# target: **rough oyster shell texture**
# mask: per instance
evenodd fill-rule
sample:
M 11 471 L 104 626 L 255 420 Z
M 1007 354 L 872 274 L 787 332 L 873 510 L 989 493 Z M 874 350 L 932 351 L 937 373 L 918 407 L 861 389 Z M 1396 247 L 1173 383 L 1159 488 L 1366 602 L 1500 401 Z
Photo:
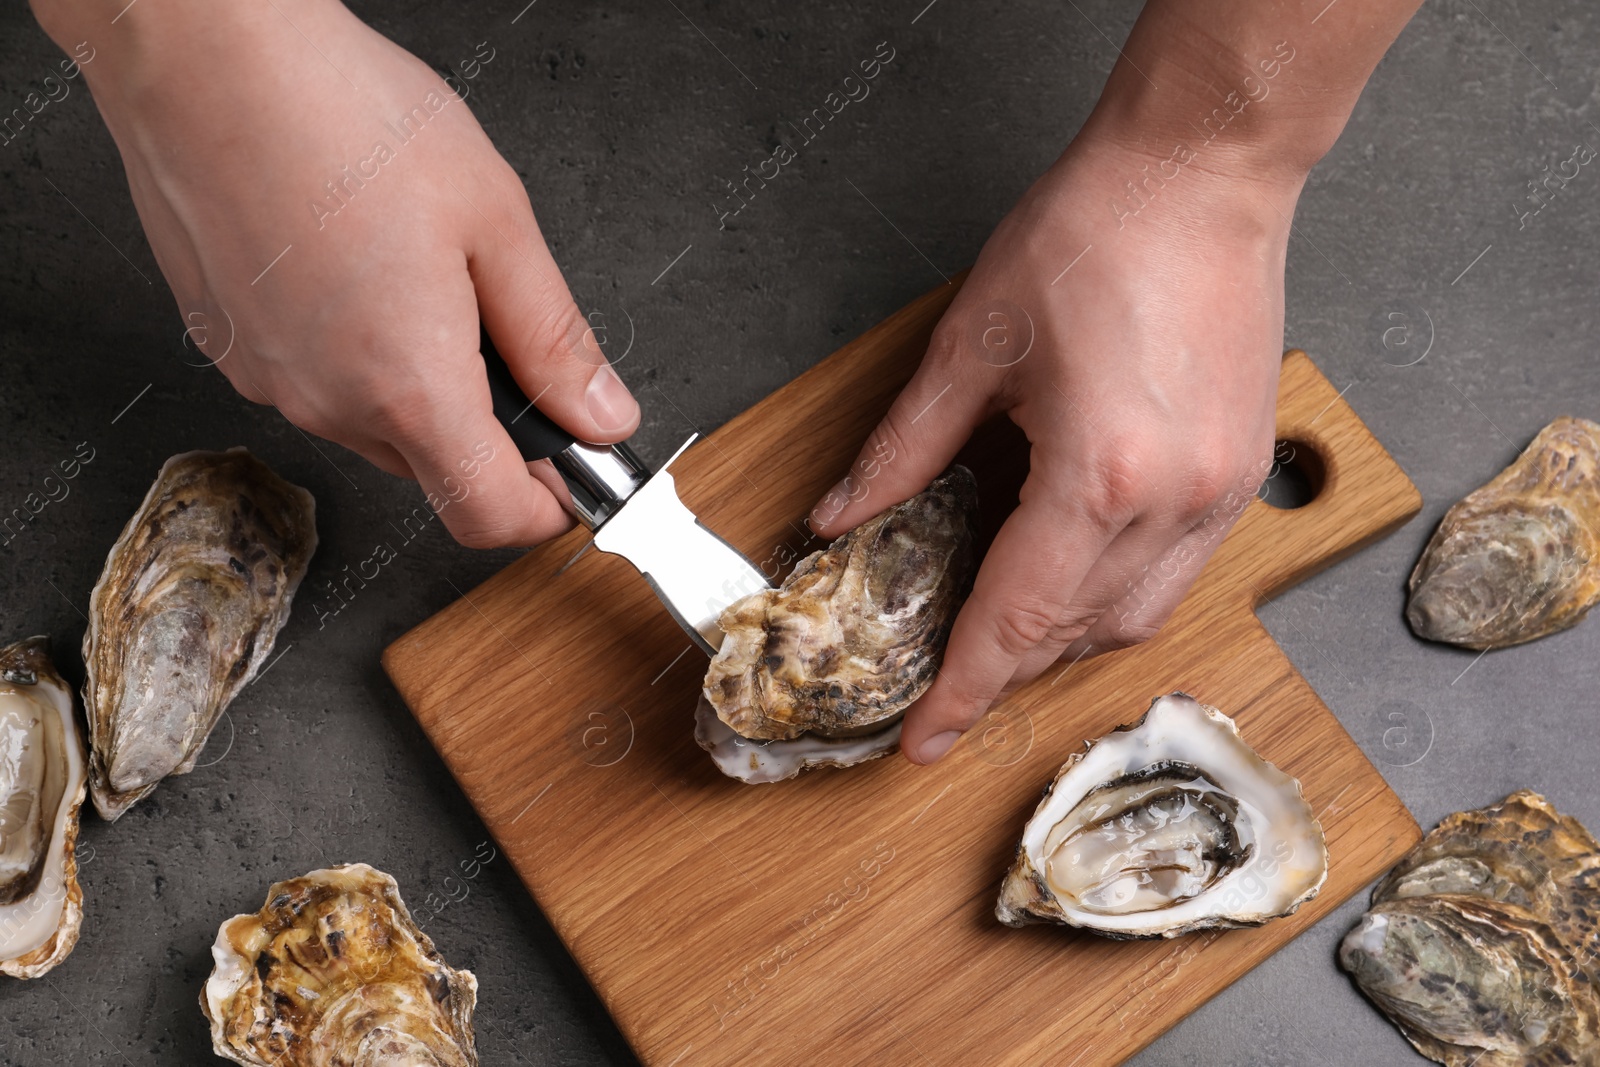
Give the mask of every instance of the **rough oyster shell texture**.
M 1476 649 L 1498 648 L 1527 641 L 1576 625 L 1600 598 L 1600 423 L 1565 416 L 1549 423 L 1503 473 L 1449 509 L 1411 574 L 1407 619 L 1417 636 Z
M 72 691 L 50 662 L 46 637 L 32 637 L 0 649 L 0 973 L 24 979 L 41 976 L 65 959 L 77 942 L 82 918 L 82 892 L 77 880 L 76 846 L 87 777 L 87 759 L 74 712 Z
M 729 606 L 719 618 L 725 637 L 704 681 L 703 698 L 726 729 L 704 720 L 696 734 L 726 772 L 749 781 L 773 781 L 818 764 L 844 766 L 880 755 L 897 743 L 899 717 L 933 682 L 952 623 L 972 584 L 977 494 L 975 479 L 967 468 L 955 465 L 920 494 L 890 508 L 798 563 L 779 589 L 760 591 Z
M 271 885 L 261 911 L 233 917 L 220 927 L 213 949 L 214 967 L 200 998 L 217 1055 L 251 1067 L 477 1067 L 472 1021 L 478 983 L 471 971 L 451 969 L 413 920 L 392 877 L 363 863 L 318 870 Z
M 1542 796 L 1524 789 L 1491 807 L 1449 815 L 1374 888 L 1371 909 L 1342 942 L 1338 959 L 1360 988 L 1423 1054 L 1450 1067 L 1511 1067 L 1519 1065 L 1600 1064 L 1600 844 L 1574 819 L 1560 815 Z
M 808 732 L 836 736 L 881 722 L 903 710 L 931 684 L 956 610 L 970 587 L 977 486 L 969 470 L 958 466 L 945 473 L 922 493 L 887 510 L 800 562 L 779 589 L 760 591 L 729 606 L 719 620 L 726 637 L 705 678 L 704 693 L 723 721 L 746 738 L 787 739 Z
M 1179 691 L 1155 699 L 1139 722 L 1120 728 L 1069 757 L 1026 826 L 1012 867 L 1003 883 L 995 915 L 1009 926 L 1055 921 L 1118 939 L 1170 938 L 1205 929 L 1256 926 L 1291 913 L 1318 893 L 1327 873 L 1328 857 L 1323 833 L 1296 780 L 1262 758 L 1243 740 L 1233 719 Z
M 90 623 L 83 642 L 87 673 L 84 700 L 91 740 L 91 794 L 101 816 L 113 821 L 167 776 L 189 772 L 221 712 L 266 661 L 315 548 L 314 502 L 308 491 L 287 483 L 242 447 L 222 452 L 193 451 L 171 457 L 114 545 L 90 599 Z

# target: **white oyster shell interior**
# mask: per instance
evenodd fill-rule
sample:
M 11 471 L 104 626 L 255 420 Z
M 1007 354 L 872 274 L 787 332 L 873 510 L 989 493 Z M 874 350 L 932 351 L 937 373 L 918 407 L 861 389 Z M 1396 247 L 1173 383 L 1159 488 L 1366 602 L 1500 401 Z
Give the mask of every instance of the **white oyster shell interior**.
M 42 638 L 33 638 L 0 651 L 0 790 L 0 950 L 0 972 L 23 978 L 38 977 L 60 962 L 76 943 L 81 917 L 81 893 L 77 885 L 74 851 L 78 830 L 78 812 L 85 795 L 87 764 L 69 689 L 49 665 Z
M 1167 937 L 1206 928 L 1256 925 L 1289 913 L 1316 894 L 1327 873 L 1327 853 L 1322 831 L 1295 780 L 1254 753 L 1229 717 L 1181 692 L 1155 699 L 1143 720 L 1094 742 L 1065 766 L 1024 830 L 1016 862 L 1003 889 L 996 915 L 1007 924 L 1054 920 L 1123 938 Z
M 708 700 L 702 695 L 695 712 L 695 738 L 724 774 L 749 784 L 765 784 L 789 779 L 812 767 L 849 767 L 884 755 L 898 746 L 902 721 L 898 718 L 881 729 L 856 736 L 828 737 L 807 733 L 791 739 L 761 740 L 743 737 L 721 720 Z

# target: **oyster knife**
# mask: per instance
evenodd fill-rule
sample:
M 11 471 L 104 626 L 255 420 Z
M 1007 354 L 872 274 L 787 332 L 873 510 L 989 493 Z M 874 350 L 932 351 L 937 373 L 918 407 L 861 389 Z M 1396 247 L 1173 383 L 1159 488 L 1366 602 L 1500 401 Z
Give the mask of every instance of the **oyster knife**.
M 575 439 L 536 408 L 519 386 L 485 332 L 479 339 L 486 365 L 494 413 L 527 461 L 549 459 L 569 489 L 568 509 L 593 532 L 593 547 L 626 558 L 646 580 L 672 616 L 705 653 L 714 657 L 724 637 L 717 620 L 724 608 L 747 595 L 770 586 L 763 573 L 727 542 L 708 528 L 680 501 L 669 466 L 697 437 L 693 434 L 654 475 L 626 444 L 592 445 Z

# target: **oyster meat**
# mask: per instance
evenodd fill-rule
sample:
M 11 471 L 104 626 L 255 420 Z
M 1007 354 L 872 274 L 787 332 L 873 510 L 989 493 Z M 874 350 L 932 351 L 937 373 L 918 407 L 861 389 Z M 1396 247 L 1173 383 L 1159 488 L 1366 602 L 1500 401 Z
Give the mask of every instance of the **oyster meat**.
M 1528 641 L 1576 625 L 1600 599 L 1600 423 L 1564 416 L 1547 425 L 1510 467 L 1448 510 L 1411 574 L 1407 619 L 1418 637 L 1477 649 L 1497 648 Z
M 190 452 L 171 457 L 115 543 L 90 598 L 90 623 L 83 642 L 87 673 L 84 700 L 91 742 L 91 794 L 101 816 L 113 821 L 169 775 L 189 772 L 223 709 L 267 660 L 316 545 L 313 497 L 305 490 L 287 483 L 242 447 L 222 452 Z
M 76 848 L 80 808 L 86 794 L 87 762 L 73 707 L 72 691 L 52 666 L 45 637 L 32 637 L 0 649 L 0 973 L 26 979 L 41 976 L 65 959 L 77 942 L 82 918 L 82 892 L 77 880 Z
M 406 909 L 393 878 L 363 863 L 319 870 L 272 885 L 261 911 L 237 916 L 222 924 L 212 950 L 214 968 L 200 997 L 217 1055 L 251 1067 L 477 1067 L 472 1021 L 478 983 L 471 971 L 450 969 Z
M 1014 863 L 1003 884 L 996 913 L 1002 923 L 1058 922 L 1119 939 L 1170 937 L 1205 929 L 1256 926 L 1290 913 L 1317 894 L 1326 876 L 1328 858 L 1322 831 L 1296 780 L 1259 756 L 1241 737 L 1233 719 L 1179 691 L 1157 698 L 1140 721 L 1090 743 L 1066 762 L 1025 828 Z
M 1491 807 L 1449 815 L 1374 888 L 1371 908 L 1341 944 L 1339 963 L 1421 1053 L 1449 1067 L 1600 1064 L 1600 844 L 1574 819 L 1560 815 L 1543 797 L 1524 789 Z
M 818 764 L 845 766 L 885 753 L 898 743 L 900 716 L 933 682 L 952 623 L 973 582 L 977 483 L 968 469 L 955 465 L 920 494 L 885 511 L 798 563 L 779 589 L 760 591 L 729 606 L 719 619 L 725 638 L 705 677 L 697 737 L 727 774 L 749 781 L 776 781 Z

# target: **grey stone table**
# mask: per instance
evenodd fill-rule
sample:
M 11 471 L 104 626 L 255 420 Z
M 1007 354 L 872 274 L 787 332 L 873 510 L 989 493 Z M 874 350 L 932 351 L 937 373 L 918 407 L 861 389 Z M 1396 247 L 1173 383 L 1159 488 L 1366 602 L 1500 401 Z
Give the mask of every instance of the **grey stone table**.
M 641 448 L 656 462 L 692 427 L 710 430 L 975 257 L 990 228 L 1085 118 L 1138 6 L 1105 2 L 630 3 L 477 0 L 457 5 L 360 3 L 362 16 L 441 68 L 493 50 L 472 84 L 471 107 L 527 184 L 549 242 L 581 303 L 634 340 L 618 370 L 645 404 Z M 1424 514 L 1396 535 L 1285 595 L 1262 612 L 1274 635 L 1424 824 L 1529 785 L 1599 830 L 1600 622 L 1486 658 L 1416 642 L 1401 621 L 1403 577 L 1444 508 L 1503 466 L 1550 417 L 1600 414 L 1600 368 L 1595 360 L 1600 182 L 1587 168 L 1538 215 L 1521 223 L 1527 184 L 1581 143 L 1599 146 L 1600 13 L 1578 1 L 1432 0 L 1403 34 L 1302 199 L 1287 264 L 1287 344 L 1305 347 L 1422 489 Z M 113 827 L 89 817 L 83 835 L 87 919 L 77 952 L 45 980 L 0 983 L 0 1062 L 26 1066 L 210 1063 L 197 997 L 219 920 L 260 904 L 269 881 L 335 862 L 364 860 L 392 872 L 417 907 L 487 835 L 381 672 L 378 653 L 393 638 L 515 558 L 458 548 L 435 523 L 332 618 L 299 608 L 278 640 L 283 654 L 233 705 L 192 775 L 170 781 Z M 166 456 L 191 448 L 247 445 L 317 497 L 322 541 L 308 581 L 313 589 L 363 558 L 420 499 L 417 489 L 239 399 L 215 369 L 197 367 L 132 207 L 113 145 L 80 79 L 0 144 L 0 295 L 4 308 L 0 512 L 11 513 L 84 441 L 94 458 L 0 553 L 4 637 L 47 631 L 75 683 L 87 596 L 108 548 Z M 425 924 L 449 958 L 481 978 L 480 1046 L 485 1064 L 627 1064 L 632 1055 L 503 858 Z M 1334 945 L 1361 908 L 1354 900 L 1155 1043 L 1135 1064 L 1385 1064 L 1421 1062 L 1334 967 Z M 872 86 L 723 229 L 727 180 L 771 154 L 775 128 L 811 109 L 885 39 L 897 55 Z M 21 106 L 61 57 L 16 4 L 0 15 L 0 115 Z M 110 24 L 93 45 L 115 47 Z

